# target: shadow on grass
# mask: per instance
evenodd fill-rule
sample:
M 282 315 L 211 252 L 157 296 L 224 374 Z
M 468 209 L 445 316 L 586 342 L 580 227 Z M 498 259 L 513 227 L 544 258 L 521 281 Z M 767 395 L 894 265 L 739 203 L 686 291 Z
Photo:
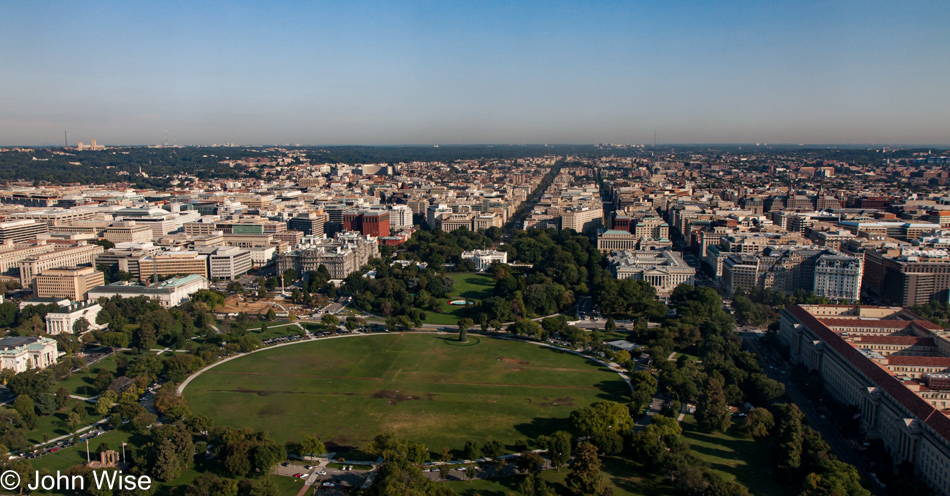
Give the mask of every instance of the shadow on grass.
M 568 430 L 568 418 L 551 418 L 535 417 L 529 422 L 515 425 L 515 429 L 520 433 L 530 439 L 536 439 L 541 435 L 548 435 L 559 430 Z M 514 446 L 506 446 L 507 449 L 514 450 Z
M 733 425 L 726 434 L 702 432 L 694 422 L 682 422 L 683 436 L 691 443 L 691 449 L 702 457 L 713 469 L 734 476 L 737 481 L 748 487 L 753 494 L 772 495 L 780 495 L 797 494 L 795 488 L 782 484 L 775 466 L 775 455 L 772 444 L 768 441 L 755 441 L 745 435 L 738 427 L 738 421 L 734 421 Z

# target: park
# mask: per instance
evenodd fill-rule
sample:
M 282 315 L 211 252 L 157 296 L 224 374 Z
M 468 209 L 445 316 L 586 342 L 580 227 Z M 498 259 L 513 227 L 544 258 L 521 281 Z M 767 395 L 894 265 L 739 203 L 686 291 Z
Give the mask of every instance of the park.
M 297 441 L 314 433 L 326 442 L 329 450 L 357 457 L 377 433 L 390 432 L 403 439 L 425 444 L 433 453 L 447 447 L 459 453 L 466 441 L 494 439 L 512 448 L 516 441 L 566 429 L 570 412 L 599 400 L 626 402 L 630 391 L 624 381 L 614 372 L 585 358 L 559 350 L 518 341 L 471 336 L 468 343 L 460 343 L 455 336 L 405 333 L 318 340 L 262 351 L 215 366 L 195 377 L 183 392 L 194 413 L 211 416 L 219 424 L 267 431 L 278 441 Z

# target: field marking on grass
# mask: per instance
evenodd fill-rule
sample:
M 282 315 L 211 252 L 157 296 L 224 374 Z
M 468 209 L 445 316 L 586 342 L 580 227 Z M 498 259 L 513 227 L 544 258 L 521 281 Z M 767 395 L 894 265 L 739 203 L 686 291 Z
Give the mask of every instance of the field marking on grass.
M 176 395 L 182 395 L 185 388 L 193 379 L 219 365 L 226 362 L 262 351 L 309 342 L 333 339 L 365 337 L 372 336 L 382 336 L 402 334 L 449 335 L 454 333 L 440 332 L 436 333 L 421 331 L 410 331 L 412 332 L 388 333 L 368 333 L 346 334 L 299 340 L 265 347 L 245 353 L 230 356 L 205 367 L 187 377 L 176 390 Z M 568 353 L 582 357 L 606 367 L 620 376 L 633 393 L 633 387 L 629 377 L 622 370 L 619 365 L 599 359 L 575 350 L 570 350 L 544 343 L 517 339 L 501 336 L 488 336 L 498 339 L 532 344 Z M 548 386 L 552 388 L 577 388 L 586 389 L 586 387 L 570 386 Z

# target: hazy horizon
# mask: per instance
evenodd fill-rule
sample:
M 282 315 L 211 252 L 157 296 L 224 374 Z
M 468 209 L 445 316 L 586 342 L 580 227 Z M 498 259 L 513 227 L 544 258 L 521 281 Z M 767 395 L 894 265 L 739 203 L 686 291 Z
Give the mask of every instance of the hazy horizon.
M 945 91 L 950 74 L 950 32 L 942 25 L 950 11 L 948 2 L 895 3 L 854 1 L 798 2 L 791 5 L 753 2 L 683 2 L 678 4 L 627 2 L 489 2 L 474 4 L 355 2 L 317 5 L 307 2 L 162 3 L 152 4 L 109 2 L 72 9 L 50 1 L 0 3 L 0 88 L 0 146 L 62 146 L 68 130 L 70 145 L 95 139 L 101 144 L 139 146 L 161 144 L 167 129 L 169 144 L 194 145 L 225 144 L 331 146 L 652 143 L 655 130 L 659 145 L 694 145 L 919 146 L 946 146 L 950 141 L 950 98 Z

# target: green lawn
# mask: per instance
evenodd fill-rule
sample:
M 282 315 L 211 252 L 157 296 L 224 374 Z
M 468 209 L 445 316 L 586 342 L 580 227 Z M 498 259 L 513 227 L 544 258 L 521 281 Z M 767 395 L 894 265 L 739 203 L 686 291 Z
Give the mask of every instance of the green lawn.
M 671 485 L 662 475 L 650 473 L 638 463 L 618 457 L 603 457 L 601 471 L 606 486 L 611 487 L 615 496 L 664 496 L 676 494 Z M 458 481 L 445 483 L 461 496 L 473 496 L 477 493 L 483 496 L 507 496 L 512 493 L 517 494 L 518 486 L 525 477 L 516 476 L 488 480 Z M 564 482 L 570 468 L 563 468 L 559 471 L 550 470 L 542 473 L 541 478 L 552 485 L 559 495 L 571 495 Z
M 89 397 L 97 395 L 98 391 L 93 387 L 93 382 L 102 368 L 115 375 L 117 367 L 115 353 L 99 361 L 92 365 L 85 371 L 76 372 L 66 379 L 52 386 L 50 391 L 54 392 L 60 387 L 65 387 L 71 394 Z
M 681 423 L 683 430 L 683 438 L 700 458 L 709 463 L 711 468 L 728 480 L 735 480 L 747 486 L 752 493 L 758 496 L 795 496 L 800 488 L 781 483 L 776 474 L 776 465 L 773 460 L 774 456 L 769 444 L 763 441 L 757 442 L 739 430 L 740 420 L 735 419 L 732 426 L 727 433 L 713 433 L 709 434 L 699 431 L 692 415 L 687 415 Z
M 266 430 L 278 441 L 299 440 L 314 433 L 327 443 L 330 449 L 356 456 L 352 452 L 365 447 L 375 434 L 388 431 L 410 441 L 424 443 L 436 452 L 444 447 L 460 450 L 469 438 L 482 442 L 491 437 L 511 446 L 518 438 L 534 438 L 566 427 L 568 413 L 600 399 L 626 402 L 628 387 L 616 374 L 581 357 L 525 343 L 478 337 L 466 346 L 442 336 L 411 334 L 381 334 L 369 336 L 329 339 L 266 350 L 222 364 L 196 378 L 184 392 L 193 413 L 213 416 L 217 424 Z
M 49 439 L 53 439 L 65 435 L 70 434 L 67 427 L 66 421 L 73 405 L 80 400 L 72 400 L 64 410 L 54 412 L 52 415 L 37 418 L 37 422 L 36 427 L 32 430 L 27 432 L 27 439 L 30 443 L 37 444 L 44 442 L 43 436 L 44 432 L 49 434 Z M 83 402 L 86 409 L 86 417 L 83 421 L 82 426 L 87 426 L 102 419 L 95 411 L 94 404 L 87 402 Z
M 455 280 L 454 288 L 442 302 L 442 313 L 428 311 L 425 323 L 441 325 L 456 325 L 458 320 L 464 317 L 464 306 L 449 305 L 448 302 L 459 299 L 465 299 L 475 301 L 479 301 L 492 295 L 494 284 L 493 277 L 485 274 L 473 273 L 453 273 L 448 275 Z
M 266 331 L 262 333 L 260 327 L 248 329 L 248 334 L 257 338 L 263 341 L 269 339 L 276 337 L 295 335 L 300 331 L 300 327 L 293 323 L 268 322 L 268 327 Z
M 453 290 L 449 295 L 450 298 L 464 298 L 476 300 L 480 300 L 491 296 L 495 284 L 492 276 L 480 273 L 453 273 L 449 275 L 455 280 L 455 285 Z

